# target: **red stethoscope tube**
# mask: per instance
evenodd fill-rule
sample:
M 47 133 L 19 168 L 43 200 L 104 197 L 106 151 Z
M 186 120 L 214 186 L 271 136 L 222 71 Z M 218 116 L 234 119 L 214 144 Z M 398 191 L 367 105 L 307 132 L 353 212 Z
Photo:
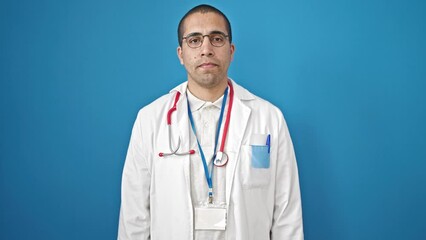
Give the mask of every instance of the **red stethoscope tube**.
M 228 83 L 229 87 L 230 85 L 229 102 L 228 109 L 224 127 L 224 131 L 222 137 L 221 145 L 219 150 L 220 152 L 224 152 L 225 141 L 226 141 L 228 131 L 229 127 L 230 117 L 231 119 L 232 105 L 233 107 L 234 90 L 232 84 L 229 80 Z
M 167 125 L 171 125 L 171 116 L 173 112 L 177 110 L 176 106 L 181 94 L 182 93 L 178 92 L 176 94 L 174 103 L 171 109 L 170 108 L 167 114 Z

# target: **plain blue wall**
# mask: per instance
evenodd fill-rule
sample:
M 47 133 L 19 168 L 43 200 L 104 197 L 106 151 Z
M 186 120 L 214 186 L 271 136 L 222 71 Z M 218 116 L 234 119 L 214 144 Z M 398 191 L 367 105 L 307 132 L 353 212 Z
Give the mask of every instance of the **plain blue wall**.
M 223 1 L 210 1 L 225 12 L 231 20 L 237 50 L 229 75 L 253 92 L 271 101 L 282 109 L 288 122 L 297 153 L 303 201 L 306 240 L 426 239 L 426 173 L 426 83 L 426 1 L 381 0 Z M 25 0 L 0 1 L 0 108 L 0 239 L 116 239 L 120 197 L 121 173 L 132 125 L 138 110 L 186 78 L 185 72 L 176 58 L 176 27 L 181 16 L 191 7 L 202 2 L 171 0 L 167 1 L 105 0 L 89 1 Z

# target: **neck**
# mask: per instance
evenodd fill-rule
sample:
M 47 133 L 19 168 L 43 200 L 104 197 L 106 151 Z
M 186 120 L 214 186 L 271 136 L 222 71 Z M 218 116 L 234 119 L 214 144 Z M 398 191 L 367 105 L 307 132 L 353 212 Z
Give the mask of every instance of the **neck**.
M 199 85 L 193 81 L 188 81 L 188 88 L 191 93 L 196 97 L 204 101 L 214 102 L 221 97 L 224 93 L 224 92 L 228 85 L 228 81 L 226 78 L 226 81 L 223 81 L 219 84 L 213 87 L 211 87 L 207 88 Z

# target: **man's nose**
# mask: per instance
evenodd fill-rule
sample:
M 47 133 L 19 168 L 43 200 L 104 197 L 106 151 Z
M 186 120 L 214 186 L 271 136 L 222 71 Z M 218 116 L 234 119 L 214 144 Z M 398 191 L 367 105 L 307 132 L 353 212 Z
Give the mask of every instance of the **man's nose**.
M 204 35 L 206 36 L 203 36 L 203 42 L 201 46 L 200 45 L 201 51 L 201 56 L 213 56 L 214 54 L 214 46 L 211 44 L 210 39 L 208 35 Z

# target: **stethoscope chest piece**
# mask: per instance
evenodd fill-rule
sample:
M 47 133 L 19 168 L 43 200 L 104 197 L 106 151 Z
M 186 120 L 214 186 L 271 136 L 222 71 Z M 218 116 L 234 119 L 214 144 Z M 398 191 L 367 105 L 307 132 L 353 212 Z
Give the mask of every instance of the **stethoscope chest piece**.
M 228 160 L 228 155 L 224 152 L 219 151 L 218 153 L 217 151 L 215 158 L 213 162 L 215 166 L 220 167 L 225 166 L 227 164 Z

